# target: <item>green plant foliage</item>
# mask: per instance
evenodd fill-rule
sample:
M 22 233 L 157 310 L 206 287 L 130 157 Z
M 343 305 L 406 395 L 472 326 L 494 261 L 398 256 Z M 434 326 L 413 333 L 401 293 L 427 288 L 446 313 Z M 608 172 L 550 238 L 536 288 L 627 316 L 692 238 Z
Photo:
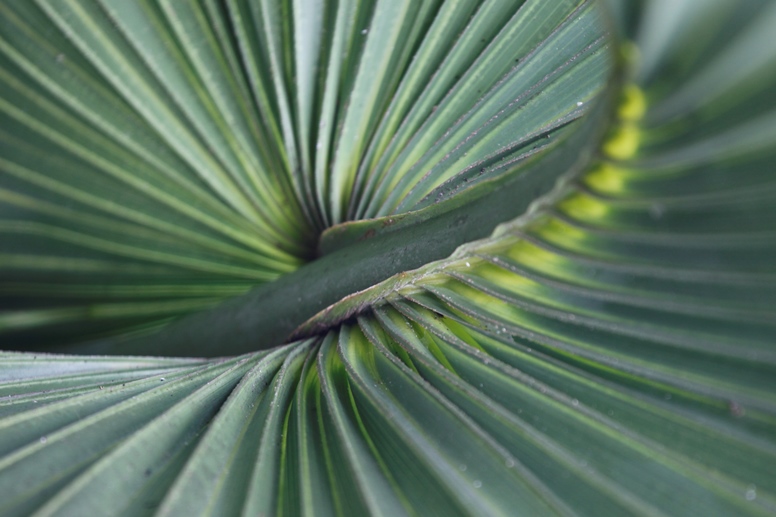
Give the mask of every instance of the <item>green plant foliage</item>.
M 776 4 L 766 1 L 493 1 L 153 0 L 2 1 L 0 5 L 0 339 L 6 352 L 0 353 L 0 515 L 771 515 L 776 512 L 776 182 L 776 48 L 772 44 Z

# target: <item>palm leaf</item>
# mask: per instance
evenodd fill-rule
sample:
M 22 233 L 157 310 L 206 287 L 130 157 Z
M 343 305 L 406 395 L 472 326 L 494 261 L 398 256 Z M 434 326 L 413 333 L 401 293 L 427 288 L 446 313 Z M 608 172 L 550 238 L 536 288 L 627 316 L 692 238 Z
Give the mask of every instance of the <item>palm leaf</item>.
M 0 358 L 0 506 L 7 515 L 298 515 L 454 515 L 641 514 L 768 515 L 776 511 L 775 387 L 776 237 L 772 231 L 776 60 L 769 32 L 776 10 L 766 1 L 647 2 L 643 5 L 588 2 L 286 2 L 44 1 L 0 3 L 0 231 L 0 334 L 7 350 Z

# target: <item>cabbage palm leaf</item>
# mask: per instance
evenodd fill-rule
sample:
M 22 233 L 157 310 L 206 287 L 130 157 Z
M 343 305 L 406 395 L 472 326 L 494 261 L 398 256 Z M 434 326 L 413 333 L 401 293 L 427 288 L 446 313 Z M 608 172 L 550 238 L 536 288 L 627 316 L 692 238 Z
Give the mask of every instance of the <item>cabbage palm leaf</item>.
M 131 0 L 7 0 L 0 3 L 0 293 L 0 358 L 0 514 L 9 515 L 768 515 L 776 512 L 776 247 L 773 163 L 776 157 L 776 48 L 771 44 L 776 4 L 763 1 L 525 1 Z

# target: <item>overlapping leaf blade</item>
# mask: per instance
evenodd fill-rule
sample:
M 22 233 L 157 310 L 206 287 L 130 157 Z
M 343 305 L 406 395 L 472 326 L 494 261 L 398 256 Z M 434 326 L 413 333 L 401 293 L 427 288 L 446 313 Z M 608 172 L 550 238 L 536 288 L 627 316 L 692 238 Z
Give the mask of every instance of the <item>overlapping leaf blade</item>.
M 666 50 L 682 38 L 650 46 L 649 19 L 639 36 L 646 50 L 643 90 L 631 85 L 602 153 L 583 175 L 568 175 L 524 216 L 500 227 L 492 237 L 461 247 L 454 255 L 350 296 L 298 330 L 316 334 L 276 349 L 228 359 L 202 360 L 3 355 L 2 366 L 0 489 L 4 514 L 75 514 L 344 515 L 379 514 L 562 515 L 641 514 L 768 515 L 776 511 L 776 399 L 774 342 L 776 313 L 775 235 L 772 231 L 774 131 L 772 51 L 764 50 L 743 81 L 732 76 L 721 85 L 720 74 L 745 49 L 770 48 L 762 23 L 775 12 L 767 2 L 752 2 L 723 32 L 695 41 L 694 55 L 722 56 L 705 67 L 689 58 L 674 78 L 663 73 L 675 57 Z M 252 78 L 251 88 L 270 80 L 277 95 L 289 95 L 278 115 L 288 127 L 282 152 L 310 165 L 310 91 L 286 92 L 289 71 L 278 61 Z M 238 58 L 224 49 L 224 18 L 212 26 L 204 51 L 234 73 Z M 380 135 L 369 144 L 348 141 L 366 153 L 364 169 L 346 167 L 353 178 L 380 161 L 379 152 L 395 142 Z M 318 207 L 306 206 L 308 217 L 330 202 L 305 175 L 289 178 L 301 200 L 317 196 Z M 354 36 L 371 11 L 344 11 L 335 21 L 318 12 L 328 24 L 349 23 Z M 156 288 L 175 295 L 196 288 L 185 275 Z M 170 30 L 184 40 L 190 30 L 176 25 L 201 21 L 201 13 L 189 12 Z M 413 78 L 392 102 L 409 113 Z M 398 127 L 397 117 L 371 124 L 377 133 Z M 229 6 L 233 24 L 249 11 L 237 1 Z M 250 24 L 279 15 L 268 2 Z M 717 19 L 732 3 L 719 2 L 707 19 Z M 308 48 L 296 50 L 299 61 L 315 61 Z M 211 82 L 204 90 L 216 97 L 221 86 Z M 110 292 L 132 293 L 127 285 L 110 287 Z M 218 4 L 207 3 L 208 14 L 223 12 Z M 150 15 L 170 14 L 167 3 Z M 51 283 L 37 293 L 57 292 Z M 255 40 L 243 44 L 263 49 Z
M 0 326 L 20 348 L 57 345 L 114 334 L 151 332 L 178 316 L 205 308 L 293 270 L 315 253 L 314 233 L 350 219 L 405 212 L 454 196 L 463 197 L 472 185 L 496 175 L 519 175 L 522 162 L 561 139 L 603 86 L 609 66 L 602 14 L 594 2 L 474 2 L 462 7 L 455 2 L 204 2 L 180 7 L 171 2 L 40 1 L 4 3 L 0 45 L 2 106 L 2 233 L 7 236 L 2 252 L 3 302 Z

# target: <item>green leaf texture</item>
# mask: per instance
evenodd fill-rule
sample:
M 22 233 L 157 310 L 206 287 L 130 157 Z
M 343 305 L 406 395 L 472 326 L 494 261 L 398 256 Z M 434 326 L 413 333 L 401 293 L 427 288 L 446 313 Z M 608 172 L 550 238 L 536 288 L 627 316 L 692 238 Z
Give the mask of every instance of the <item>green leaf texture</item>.
M 294 270 L 315 255 L 317 234 L 332 225 L 351 220 L 399 214 L 463 194 L 477 184 L 499 176 L 520 174 L 521 164 L 563 138 L 601 90 L 611 70 L 602 11 L 593 1 L 528 2 L 383 0 L 364 2 L 206 0 L 182 4 L 172 1 L 42 0 L 0 2 L 0 180 L 1 286 L 0 331 L 11 333 L 16 347 L 34 348 L 121 333 L 149 333 L 177 316 L 206 308 Z
M 553 191 L 487 237 L 459 247 L 451 256 L 393 276 L 326 308 L 297 329 L 295 341 L 267 350 L 218 359 L 75 356 L 10 352 L 0 354 L 0 513 L 6 515 L 772 515 L 776 512 L 776 186 L 776 48 L 771 44 L 776 8 L 772 1 L 672 1 L 618 4 L 619 36 L 610 35 L 626 63 L 625 86 L 608 134 L 582 171 L 563 169 Z M 14 338 L 50 343 L 51 335 L 17 332 L 17 327 L 86 321 L 71 305 L 38 306 L 58 292 L 104 303 L 133 292 L 154 317 L 126 329 L 139 332 L 162 322 L 156 287 L 189 312 L 265 279 L 229 283 L 234 277 L 144 255 L 127 262 L 124 248 L 88 244 L 110 236 L 133 252 L 158 239 L 189 260 L 209 261 L 172 242 L 163 225 L 250 251 L 262 264 L 254 271 L 281 274 L 286 260 L 241 241 L 288 231 L 284 252 L 302 261 L 306 233 L 346 221 L 418 210 L 473 167 L 495 166 L 476 184 L 530 169 L 534 134 L 548 141 L 584 126 L 572 122 L 600 88 L 599 35 L 584 32 L 601 23 L 597 7 L 536 1 L 508 10 L 509 2 L 325 3 L 300 1 L 159 3 L 2 3 L 2 123 L 3 221 L 18 239 L 3 241 L 3 300 L 29 299 L 30 307 L 2 315 Z M 136 191 L 97 180 L 178 182 L 194 190 L 149 186 L 134 206 Z M 514 28 L 531 59 L 516 64 L 498 40 Z M 578 69 L 547 61 L 561 55 L 564 42 L 583 64 Z M 66 48 L 69 70 L 53 81 L 57 50 Z M 48 64 L 33 64 L 33 43 L 52 51 Z M 297 203 L 256 202 L 255 196 L 281 193 Z M 108 202 L 107 192 L 127 191 L 127 203 Z M 477 187 L 467 186 L 453 193 L 465 202 Z M 246 184 L 280 178 L 272 190 Z M 205 218 L 230 229 L 232 236 L 206 225 Z M 97 19 L 121 20 L 115 33 Z M 572 84 L 589 93 L 575 100 Z M 51 32 L 31 29 L 38 18 Z M 547 143 L 546 157 L 561 147 Z M 45 171 L 54 162 L 63 175 Z M 147 214 L 155 223 L 130 219 Z M 178 210 L 200 206 L 192 216 Z

